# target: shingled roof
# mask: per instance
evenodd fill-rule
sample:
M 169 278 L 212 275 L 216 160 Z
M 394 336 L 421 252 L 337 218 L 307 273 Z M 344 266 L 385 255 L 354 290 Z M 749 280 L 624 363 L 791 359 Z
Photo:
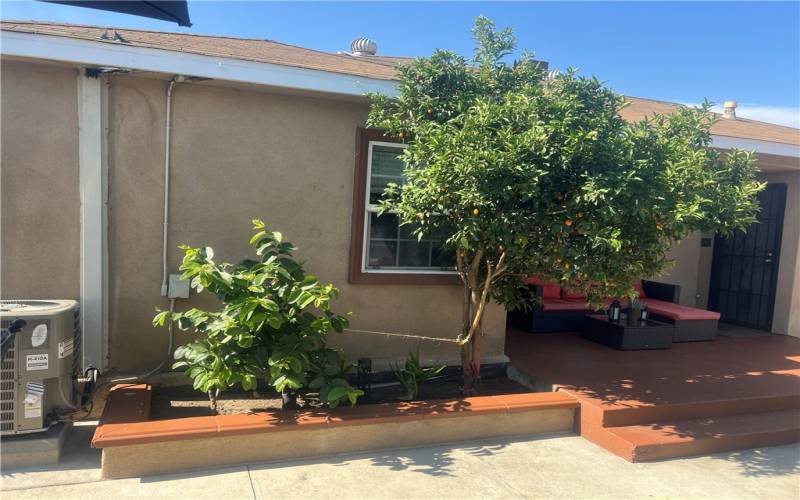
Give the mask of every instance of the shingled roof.
M 2 21 L 0 25 L 0 30 L 63 37 L 119 45 L 148 48 L 210 56 L 222 57 L 337 73 L 389 81 L 396 79 L 395 64 L 411 62 L 412 58 L 393 56 L 355 56 L 309 49 L 265 39 L 255 39 L 142 30 L 32 21 Z M 800 130 L 794 128 L 741 118 L 731 119 L 720 119 L 711 129 L 715 135 L 793 145 L 800 145 Z M 631 104 L 620 113 L 627 121 L 638 121 L 655 113 L 670 114 L 680 108 L 680 104 L 635 97 L 626 97 Z
M 743 138 L 795 145 L 800 145 L 800 129 L 738 117 L 734 119 L 721 118 L 711 127 L 714 135 L 738 138 Z M 675 103 L 636 97 L 626 96 L 629 105 L 621 111 L 621 116 L 629 122 L 636 122 L 657 113 L 667 115 L 676 111 L 684 105 Z
M 97 26 L 20 21 L 2 21 L 0 25 L 1 30 L 63 37 L 118 45 L 122 44 L 130 46 L 229 58 L 346 74 L 391 81 L 397 75 L 388 57 L 356 56 L 318 51 L 265 39 L 254 39 L 118 28 L 106 28 Z M 114 38 L 117 33 L 122 41 Z M 396 58 L 401 62 L 408 58 Z

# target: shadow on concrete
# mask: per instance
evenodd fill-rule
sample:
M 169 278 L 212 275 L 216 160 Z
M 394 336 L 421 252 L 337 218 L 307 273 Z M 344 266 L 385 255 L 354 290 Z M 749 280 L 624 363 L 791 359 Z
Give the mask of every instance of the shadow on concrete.
M 403 449 L 378 450 L 304 459 L 256 464 L 248 466 L 250 470 L 267 470 L 315 464 L 328 464 L 336 466 L 346 466 L 355 461 L 362 460 L 369 460 L 371 465 L 399 472 L 403 471 L 416 472 L 437 477 L 451 476 L 457 460 L 456 451 L 478 457 L 485 457 L 500 454 L 511 442 L 534 441 L 563 437 L 563 433 L 549 435 L 533 436 L 516 436 L 450 443 Z
M 721 459 L 736 463 L 739 467 L 741 475 L 751 477 L 769 477 L 785 475 L 795 475 L 800 474 L 800 446 L 783 446 L 739 451 L 718 455 Z
M 91 440 L 97 425 L 76 425 L 68 432 L 59 464 L 35 466 L 15 469 L 2 468 L 2 478 L 12 477 L 16 475 L 37 472 L 49 472 L 94 469 L 99 469 L 101 464 L 101 450 L 91 448 Z
M 9 469 L 3 467 L 0 488 L 4 492 L 9 491 L 58 485 L 96 482 L 100 480 L 101 472 L 101 450 L 91 448 L 91 441 L 97 422 L 80 422 L 73 427 L 66 439 L 59 464 Z
M 407 450 L 396 450 L 370 458 L 373 466 L 386 467 L 394 471 L 408 471 L 421 473 L 437 477 L 452 475 L 452 467 L 455 462 L 452 452 L 455 445 L 449 447 L 445 445 L 434 448 L 423 448 Z M 479 444 L 471 446 L 459 445 L 458 449 L 471 455 L 484 457 L 498 454 L 507 446 L 508 442 Z

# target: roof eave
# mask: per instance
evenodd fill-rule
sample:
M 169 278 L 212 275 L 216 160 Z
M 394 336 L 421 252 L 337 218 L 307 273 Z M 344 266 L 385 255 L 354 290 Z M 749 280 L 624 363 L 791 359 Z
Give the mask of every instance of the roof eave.
M 765 154 L 795 158 L 800 158 L 800 146 L 790 144 L 753 139 L 712 134 L 712 147 L 720 149 L 732 149 L 736 148 Z
M 227 81 L 330 94 L 360 97 L 373 92 L 394 96 L 398 94 L 395 81 L 378 79 L 348 74 L 230 58 L 103 42 L 51 35 L 3 30 L 0 34 L 0 54 L 11 56 L 64 62 L 90 66 L 110 66 L 173 75 L 178 74 Z M 793 158 L 800 158 L 800 146 L 775 142 L 714 134 L 712 138 L 713 147 L 724 149 L 738 148 L 756 152 Z
M 50 60 L 84 65 L 117 67 L 172 75 L 176 74 L 283 88 L 350 96 L 361 96 L 373 92 L 396 95 L 396 82 L 347 74 L 229 58 L 188 53 L 40 34 L 3 30 L 0 34 L 0 54 L 11 56 Z

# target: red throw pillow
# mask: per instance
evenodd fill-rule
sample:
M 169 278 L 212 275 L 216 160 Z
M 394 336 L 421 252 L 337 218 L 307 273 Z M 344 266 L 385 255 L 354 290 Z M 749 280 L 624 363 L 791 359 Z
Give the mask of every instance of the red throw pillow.
M 556 283 L 543 284 L 543 294 L 542 299 L 556 299 L 560 298 L 561 294 L 561 290 L 560 286 Z
M 638 294 L 639 298 L 644 298 L 646 297 L 641 280 L 637 280 L 634 284 L 634 287 Z

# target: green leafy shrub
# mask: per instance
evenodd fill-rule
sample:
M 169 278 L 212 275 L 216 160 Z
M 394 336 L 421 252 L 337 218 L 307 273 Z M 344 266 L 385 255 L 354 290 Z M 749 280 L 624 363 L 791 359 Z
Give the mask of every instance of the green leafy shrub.
M 406 400 L 416 400 L 420 398 L 421 390 L 421 386 L 431 378 L 441 373 L 446 367 L 446 365 L 440 365 L 431 367 L 423 368 L 419 359 L 419 352 L 410 352 L 408 358 L 406 359 L 404 367 L 393 366 L 392 370 L 402 386 L 404 393 L 401 399 Z
M 330 311 L 330 301 L 338 296 L 338 289 L 332 284 L 321 284 L 315 276 L 306 274 L 301 263 L 293 258 L 294 245 L 284 240 L 281 233 L 268 230 L 261 220 L 253 220 L 255 233 L 249 242 L 255 247 L 258 260 L 246 260 L 237 265 L 214 262 L 214 251 L 210 247 L 198 248 L 183 246 L 184 256 L 180 269 L 198 293 L 205 291 L 215 294 L 222 303 L 221 311 L 209 311 L 193 308 L 185 312 L 159 312 L 152 322 L 161 327 L 168 321 L 174 321 L 181 330 L 194 330 L 200 338 L 176 349 L 174 368 L 186 367 L 195 389 L 208 393 L 213 408 L 219 392 L 238 385 L 245 390 L 254 390 L 259 380 L 264 380 L 277 391 L 290 396 L 302 390 L 314 391 L 322 402 L 333 408 L 345 400 L 353 404 L 363 392 L 350 386 L 345 376 L 351 368 L 337 351 L 326 347 L 326 337 L 331 330 L 342 332 L 349 324 L 347 319 Z

